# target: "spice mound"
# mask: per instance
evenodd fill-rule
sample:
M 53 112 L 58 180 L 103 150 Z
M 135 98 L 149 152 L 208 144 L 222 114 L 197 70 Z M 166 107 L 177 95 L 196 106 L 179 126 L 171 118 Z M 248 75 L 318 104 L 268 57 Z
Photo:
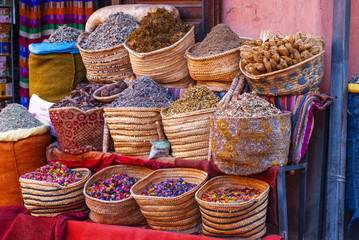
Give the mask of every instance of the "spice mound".
M 194 56 L 199 57 L 203 57 L 217 54 L 233 49 L 237 48 L 244 44 L 244 40 L 241 40 L 236 33 L 233 32 L 228 25 L 224 24 L 219 24 L 212 28 L 211 32 L 207 35 L 203 41 L 199 43 L 192 49 L 190 53 Z
M 172 103 L 168 109 L 164 113 L 165 116 L 170 116 L 181 113 L 185 113 L 190 112 L 217 107 L 216 105 L 220 98 L 210 90 L 206 87 L 199 85 L 201 86 L 196 86 L 187 90 L 176 102 Z
M 93 93 L 98 87 L 94 84 L 79 84 L 70 94 L 70 96 L 66 97 L 62 100 L 58 101 L 50 108 L 73 107 L 78 108 L 84 111 L 103 107 L 106 103 L 97 100 L 93 98 Z
M 70 43 L 77 42 L 78 36 L 80 35 L 81 31 L 77 29 L 64 25 L 60 27 L 57 30 L 51 34 L 48 39 L 46 39 L 42 42 L 55 43 L 59 43 L 63 42 Z
M 246 187 L 241 189 L 239 188 L 234 188 L 218 189 L 210 191 L 206 191 L 200 198 L 202 200 L 207 202 L 222 203 L 243 203 L 251 200 L 258 197 L 261 193 L 259 190 L 254 189 L 250 189 Z
M 96 29 L 86 38 L 80 43 L 80 47 L 84 49 L 91 50 L 105 49 L 113 47 L 121 44 L 126 41 L 129 35 L 136 29 L 140 26 L 134 17 L 128 14 L 121 12 L 116 12 L 118 13 L 111 14 L 103 23 L 98 25 Z
M 0 132 L 6 132 L 11 130 L 22 129 L 27 129 L 40 126 L 43 125 L 40 121 L 35 118 L 26 108 L 19 104 L 13 103 L 14 104 L 10 104 L 3 109 L 0 113 Z
M 153 51 L 170 46 L 179 40 L 191 29 L 191 25 L 184 24 L 181 19 L 176 18 L 169 12 L 163 8 L 159 8 L 154 12 L 150 12 L 141 20 L 140 24 L 140 28 L 136 30 L 129 35 L 129 42 L 126 44 L 133 50 L 140 53 Z
M 277 108 L 266 100 L 261 98 L 254 93 L 247 93 L 238 96 L 237 99 L 233 98 L 226 109 L 216 111 L 214 115 L 217 116 L 239 117 L 243 118 L 250 117 L 263 117 L 265 116 L 281 114 L 281 110 Z
M 161 181 L 161 183 L 157 184 L 153 184 L 149 186 L 146 190 L 143 191 L 141 195 L 149 196 L 162 197 L 176 197 L 191 190 L 193 188 L 197 186 L 197 184 L 195 184 L 189 183 L 185 181 L 181 177 L 177 179 L 169 179 Z
M 130 197 L 130 190 L 133 185 L 138 181 L 138 178 L 133 177 L 129 177 L 127 173 L 119 173 L 117 174 L 113 174 L 111 178 L 106 179 L 102 178 L 96 182 L 86 189 L 86 194 L 90 196 L 101 200 L 112 201 L 117 201 L 125 199 Z
M 173 98 L 167 91 L 165 87 L 160 86 L 154 81 L 147 76 L 142 77 L 138 78 L 129 83 L 129 87 L 120 93 L 120 94 L 108 107 L 112 108 L 121 107 L 129 107 L 152 108 L 158 108 L 165 107 L 173 102 Z
M 71 169 L 64 165 L 60 162 L 55 162 L 57 163 L 50 163 L 46 165 L 39 168 L 33 172 L 22 175 L 21 178 L 25 179 L 29 179 L 46 182 L 57 183 L 62 186 L 68 186 L 69 184 L 77 182 L 84 178 L 82 174 Z

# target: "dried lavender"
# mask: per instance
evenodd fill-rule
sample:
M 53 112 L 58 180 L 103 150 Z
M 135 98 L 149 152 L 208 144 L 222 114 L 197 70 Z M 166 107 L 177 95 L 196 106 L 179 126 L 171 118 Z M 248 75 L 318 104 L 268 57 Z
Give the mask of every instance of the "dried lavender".
M 264 99 L 261 98 L 254 93 L 246 93 L 242 95 L 239 95 L 237 99 L 233 98 L 226 109 L 216 111 L 214 115 L 217 116 L 242 117 L 240 118 L 251 117 L 260 117 L 279 114 L 282 112 L 273 105 Z
M 121 12 L 116 12 L 118 13 L 111 14 L 102 24 L 98 25 L 94 32 L 93 32 L 86 38 L 80 43 L 81 48 L 85 49 L 90 50 L 104 49 L 116 46 L 125 42 L 130 34 L 140 26 L 134 17 L 128 14 Z
M 60 27 L 55 31 L 55 32 L 51 34 L 49 38 L 44 40 L 43 42 L 54 43 L 59 43 L 63 42 L 70 43 L 77 42 L 78 37 L 81 33 L 81 31 L 77 29 L 64 25 Z
M 129 83 L 129 87 L 120 93 L 120 94 L 109 107 L 114 107 L 112 108 L 121 107 L 133 107 L 154 108 L 158 108 L 165 107 L 173 102 L 173 98 L 167 91 L 165 87 L 160 86 L 154 81 L 147 76 L 142 77 L 138 78 Z
M 40 121 L 35 118 L 26 108 L 19 104 L 14 103 L 6 106 L 0 113 L 0 132 L 6 132 L 11 130 L 22 129 L 26 129 L 36 127 L 43 125 Z

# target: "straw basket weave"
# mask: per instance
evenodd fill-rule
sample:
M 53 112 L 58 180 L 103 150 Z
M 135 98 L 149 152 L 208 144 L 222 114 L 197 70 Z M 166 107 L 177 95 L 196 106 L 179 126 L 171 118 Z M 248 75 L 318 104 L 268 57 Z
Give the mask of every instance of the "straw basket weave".
M 49 111 L 50 118 L 55 130 L 60 150 L 72 154 L 79 154 L 90 151 L 98 151 L 102 150 L 104 122 L 103 108 L 93 109 L 87 111 L 83 111 L 77 108 L 69 107 L 62 108 L 50 108 Z
M 124 43 L 125 48 L 128 50 L 133 71 L 137 78 L 146 75 L 161 85 L 170 88 L 187 88 L 192 81 L 190 78 L 185 57 L 185 51 L 195 43 L 194 32 L 194 27 L 192 27 L 190 31 L 182 38 L 172 45 L 155 51 L 144 53 L 137 53 L 126 45 L 127 42 Z
M 150 140 L 154 140 L 158 139 L 156 121 L 161 121 L 160 110 L 159 108 L 145 108 L 124 107 L 120 108 L 104 108 L 106 121 L 112 138 L 113 139 L 116 153 L 124 155 L 133 156 L 147 155 L 150 153 L 151 145 Z
M 240 237 L 240 239 L 244 239 L 253 240 L 262 237 L 266 231 L 265 223 L 267 210 L 268 201 L 269 185 L 262 181 L 254 179 L 234 176 L 221 176 L 213 178 L 209 181 L 196 192 L 195 198 L 200 208 L 202 219 L 203 233 L 208 236 L 227 237 Z M 217 203 L 204 201 L 199 198 L 207 191 L 212 191 L 217 189 L 236 188 L 245 188 L 245 187 L 258 190 L 262 193 L 256 198 L 243 203 Z
M 212 108 L 213 109 L 208 109 L 185 113 L 176 114 L 171 116 L 166 116 L 162 113 L 167 109 L 162 109 L 161 113 L 162 121 L 164 129 L 165 134 L 171 145 L 172 152 L 172 156 L 176 158 L 195 160 L 208 160 L 209 139 L 210 129 L 209 120 L 210 116 L 217 110 Z
M 111 201 L 101 200 L 90 196 L 86 194 L 87 188 L 102 178 L 106 179 L 110 178 L 114 174 L 127 173 L 129 177 L 135 177 L 140 180 L 148 175 L 153 171 L 147 168 L 142 167 L 133 165 L 117 165 L 105 168 L 98 172 L 89 179 L 85 185 L 83 192 L 85 196 L 86 204 L 91 211 L 90 214 L 90 219 L 98 223 L 117 225 L 138 225 L 145 224 L 146 220 L 141 213 L 139 207 L 132 196 L 128 198 L 121 200 L 115 201 Z
M 128 53 L 128 51 L 124 48 L 123 44 L 113 47 L 105 49 L 95 50 L 86 50 L 81 48 L 81 42 L 91 34 L 87 32 L 84 32 L 79 36 L 77 46 L 80 52 L 82 59 L 87 71 L 87 77 L 90 82 L 96 84 L 108 84 L 123 79 L 132 74 L 133 74 Z
M 248 175 L 264 171 L 272 166 L 284 166 L 287 162 L 290 144 L 291 128 L 291 112 L 285 112 L 281 114 L 262 117 L 241 118 L 235 117 L 226 117 L 212 116 L 210 120 L 210 136 L 212 155 L 215 166 L 221 171 L 227 174 L 242 175 Z
M 131 193 L 140 207 L 141 212 L 145 217 L 150 227 L 157 230 L 184 231 L 194 228 L 199 224 L 201 219 L 199 209 L 194 197 L 195 193 L 208 179 L 208 175 L 206 172 L 195 169 L 187 168 L 177 168 L 173 169 L 162 169 L 155 171 L 145 178 L 135 184 L 131 189 Z M 179 178 L 182 177 L 184 181 L 198 185 L 189 191 L 176 197 L 163 197 L 145 196 L 140 194 L 152 184 L 157 184 L 164 180 L 176 178 Z
M 84 185 L 90 176 L 90 171 L 85 168 L 72 169 L 80 173 L 84 176 L 80 181 L 70 184 L 67 186 L 62 186 L 56 183 L 44 182 L 35 180 L 19 178 L 23 198 L 25 207 L 30 210 L 32 216 L 38 216 L 53 217 L 64 212 L 83 211 L 87 209 L 85 203 L 85 198 L 82 192 Z
M 264 95 L 276 96 L 277 95 L 301 95 L 317 91 L 321 82 L 324 72 L 324 57 L 325 51 L 323 50 L 318 54 L 299 63 L 291 66 L 287 68 L 269 73 L 258 75 L 254 75 L 250 74 L 241 67 L 241 63 L 239 64 L 242 72 L 246 77 L 249 85 L 252 90 L 259 94 Z

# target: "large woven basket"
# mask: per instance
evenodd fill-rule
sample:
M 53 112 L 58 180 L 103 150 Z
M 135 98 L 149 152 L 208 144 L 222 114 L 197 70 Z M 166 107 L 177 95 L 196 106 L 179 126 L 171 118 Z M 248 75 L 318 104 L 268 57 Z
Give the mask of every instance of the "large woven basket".
M 258 75 L 254 75 L 250 74 L 241 67 L 241 61 L 239 64 L 241 71 L 246 77 L 249 85 L 252 90 L 259 94 L 264 95 L 276 96 L 277 95 L 301 95 L 317 91 L 322 80 L 324 72 L 324 57 L 325 51 L 323 50 L 318 54 L 299 63 L 291 66 L 287 68 L 269 73 Z
M 133 165 L 118 165 L 105 168 L 98 172 L 89 179 L 85 185 L 83 192 L 85 196 L 86 204 L 91 211 L 90 214 L 90 219 L 96 222 L 105 224 L 120 225 L 138 225 L 145 224 L 146 220 L 141 213 L 139 207 L 132 196 L 128 198 L 121 200 L 115 201 L 111 201 L 101 200 L 90 196 L 86 194 L 87 188 L 102 178 L 106 179 L 110 178 L 114 174 L 127 173 L 129 177 L 135 177 L 140 180 L 148 175 L 153 171 L 147 168 L 142 167 Z
M 96 84 L 108 84 L 125 78 L 132 74 L 133 74 L 128 53 L 128 51 L 124 48 L 123 44 L 113 47 L 105 49 L 95 50 L 86 50 L 81 48 L 81 42 L 91 34 L 87 32 L 84 32 L 79 36 L 77 46 L 80 52 L 82 59 L 87 71 L 87 77 L 90 82 Z
M 51 183 L 28 179 L 19 178 L 23 198 L 25 207 L 30 210 L 32 216 L 38 216 L 53 217 L 64 212 L 83 211 L 87 209 L 85 203 L 85 198 L 82 192 L 84 185 L 89 178 L 91 174 L 89 170 L 85 168 L 72 169 L 81 173 L 84 177 L 80 181 L 70 184 L 67 186 L 62 186 L 56 183 Z
M 112 138 L 113 139 L 116 153 L 124 155 L 133 156 L 147 155 L 150 153 L 151 145 L 150 140 L 154 140 L 158 139 L 156 121 L 161 122 L 160 109 L 158 108 L 136 108 L 125 107 L 121 108 L 104 108 L 106 121 Z
M 240 237 L 240 239 L 244 239 L 253 240 L 262 237 L 266 231 L 266 227 L 265 225 L 268 201 L 269 185 L 262 181 L 254 179 L 234 176 L 221 176 L 213 178 L 209 181 L 196 192 L 195 198 L 200 208 L 202 219 L 202 230 L 205 235 L 220 237 Z M 243 203 L 223 203 L 207 202 L 200 199 L 204 192 L 217 189 L 236 188 L 245 188 L 245 187 L 253 189 L 260 190 L 261 194 L 256 198 Z
M 221 171 L 227 174 L 240 175 L 248 175 L 258 173 L 264 171 L 272 166 L 283 166 L 287 163 L 289 151 L 291 131 L 291 112 L 283 112 L 282 114 L 263 117 L 240 118 L 234 117 L 226 117 L 212 116 L 210 120 L 210 129 L 211 153 L 215 166 Z
M 141 212 L 145 217 L 150 227 L 157 230 L 184 231 L 195 228 L 200 223 L 201 219 L 199 209 L 194 196 L 196 191 L 208 180 L 208 173 L 196 169 L 186 168 L 176 168 L 174 169 L 161 169 L 154 172 L 134 185 L 131 189 L 131 193 L 140 207 Z M 193 189 L 176 197 L 171 198 L 169 197 L 162 197 L 144 196 L 140 194 L 152 184 L 157 184 L 164 180 L 182 177 L 187 182 L 197 184 Z
M 128 50 L 133 71 L 137 77 L 146 75 L 161 85 L 170 88 L 187 88 L 192 81 L 190 78 L 185 57 L 184 56 L 187 49 L 195 43 L 194 32 L 194 27 L 192 27 L 190 31 L 182 38 L 171 46 L 150 52 L 144 53 L 137 53 L 126 45 L 127 42 L 124 43 L 125 48 Z
M 77 108 L 69 107 L 65 107 L 63 108 L 50 108 L 49 111 L 50 118 L 55 130 L 60 150 L 72 154 L 79 154 L 90 151 L 98 151 L 102 150 L 103 136 L 104 125 L 103 108 L 93 109 L 87 111 L 83 111 Z
M 208 160 L 209 141 L 210 129 L 209 121 L 210 117 L 217 109 L 208 109 L 202 110 L 186 113 L 177 114 L 170 116 L 166 116 L 162 113 L 167 109 L 162 109 L 161 114 L 164 131 L 167 138 L 171 145 L 172 152 L 172 156 L 176 158 L 186 159 L 193 160 Z

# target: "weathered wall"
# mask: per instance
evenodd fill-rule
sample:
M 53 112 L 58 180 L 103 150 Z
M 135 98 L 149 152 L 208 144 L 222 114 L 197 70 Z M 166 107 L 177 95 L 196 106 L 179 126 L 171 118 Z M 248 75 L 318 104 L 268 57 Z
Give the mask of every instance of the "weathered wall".
M 351 0 L 351 15 L 350 36 L 350 47 L 349 64 L 350 62 L 349 69 L 349 78 L 359 73 L 359 13 L 358 15 L 359 9 L 359 1 L 355 0 Z

